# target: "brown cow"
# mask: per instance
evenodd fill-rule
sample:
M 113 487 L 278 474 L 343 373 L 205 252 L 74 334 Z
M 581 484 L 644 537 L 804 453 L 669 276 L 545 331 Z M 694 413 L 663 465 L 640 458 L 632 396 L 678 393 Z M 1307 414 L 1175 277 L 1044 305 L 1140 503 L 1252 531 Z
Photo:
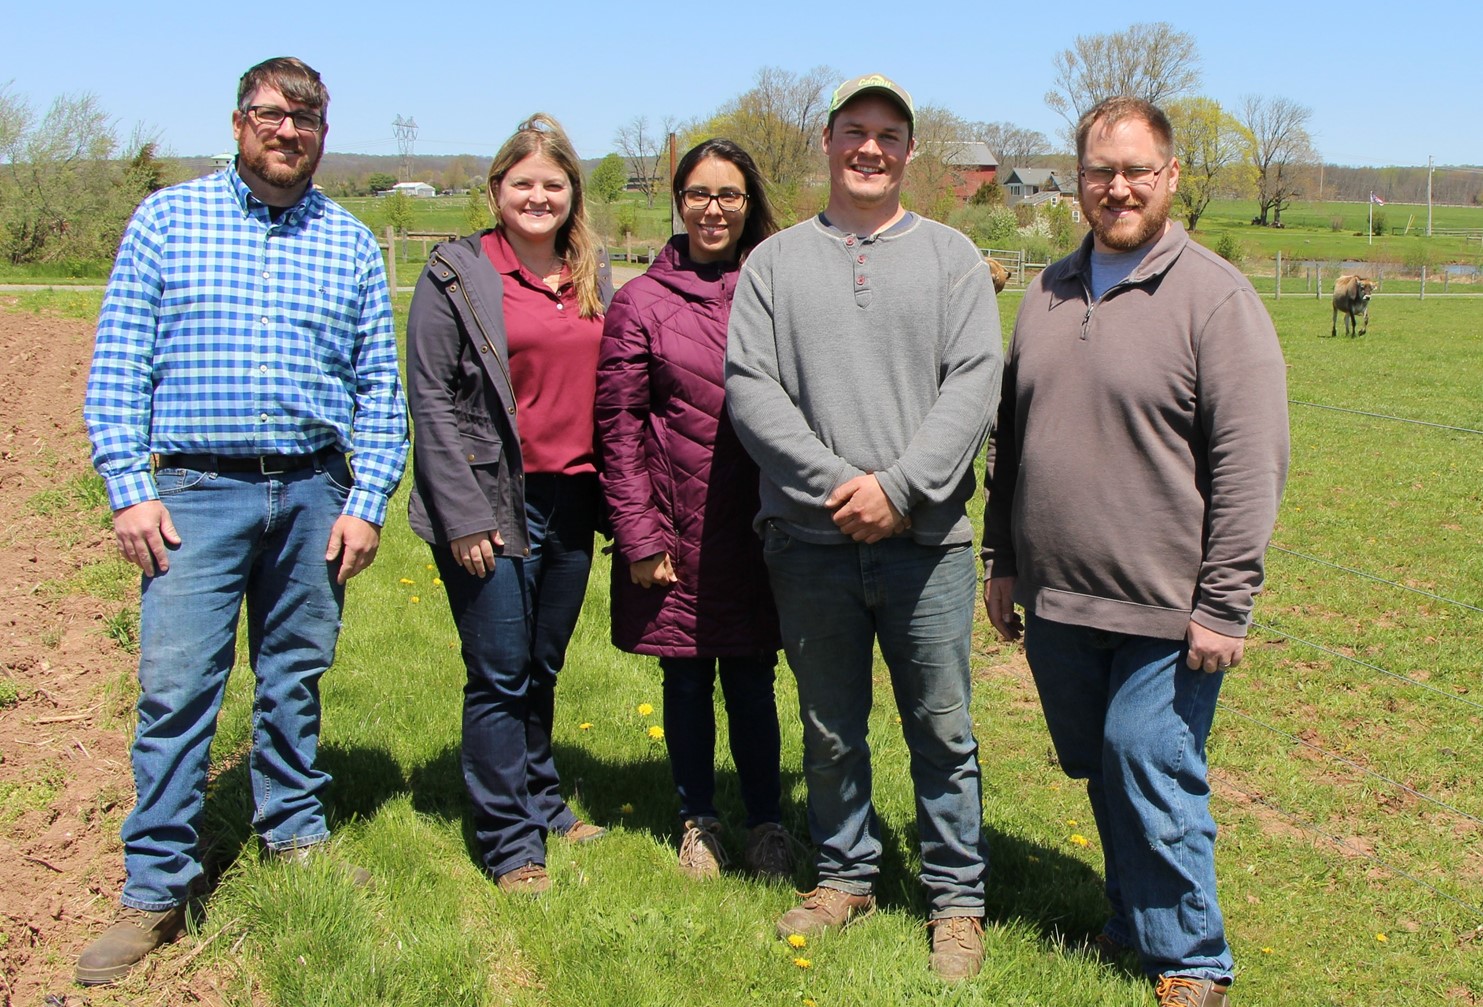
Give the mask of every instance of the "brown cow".
M 1353 336 L 1366 333 L 1368 326 L 1368 311 L 1371 295 L 1377 286 L 1376 282 L 1355 274 L 1343 274 L 1336 279 L 1332 301 L 1333 312 L 1330 336 L 1337 336 L 1337 319 L 1340 312 L 1346 313 L 1346 335 Z M 1355 317 L 1358 313 L 1363 316 L 1363 328 L 1356 332 L 1357 325 Z
M 992 258 L 986 258 L 990 270 L 993 284 L 996 294 L 1002 291 L 1007 282 L 1009 274 L 1006 268 L 996 260 Z

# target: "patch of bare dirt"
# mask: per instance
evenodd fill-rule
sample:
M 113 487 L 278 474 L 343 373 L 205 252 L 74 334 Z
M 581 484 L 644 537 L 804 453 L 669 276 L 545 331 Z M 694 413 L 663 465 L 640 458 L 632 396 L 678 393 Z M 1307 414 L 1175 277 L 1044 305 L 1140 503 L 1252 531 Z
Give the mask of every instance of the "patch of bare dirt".
M 137 605 L 137 585 L 95 596 L 96 581 L 83 572 L 117 556 L 105 518 L 76 498 L 91 468 L 81 409 L 94 333 L 89 322 L 17 312 L 0 297 L 0 356 L 8 379 L 0 383 L 0 690 L 15 701 L 0 704 L 0 907 L 0 1005 L 67 1007 L 92 1003 L 130 1003 L 128 992 L 93 993 L 71 983 L 76 953 L 111 920 L 123 873 L 117 827 L 134 799 L 125 730 L 135 658 L 107 634 L 108 620 Z M 203 998 L 168 981 L 149 981 L 137 1003 L 201 1003 Z

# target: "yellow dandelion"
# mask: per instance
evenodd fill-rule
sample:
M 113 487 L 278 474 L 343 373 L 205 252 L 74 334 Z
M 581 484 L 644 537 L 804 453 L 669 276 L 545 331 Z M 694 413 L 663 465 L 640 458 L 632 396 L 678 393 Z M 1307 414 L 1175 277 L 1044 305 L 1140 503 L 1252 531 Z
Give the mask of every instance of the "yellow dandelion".
M 434 577 L 431 582 L 433 586 L 443 586 L 443 581 L 438 577 Z
M 410 602 L 413 604 L 420 604 L 420 597 L 415 595 L 410 597 Z
M 1269 955 L 1273 954 L 1275 949 L 1271 947 L 1261 947 L 1261 953 L 1265 955 Z
M 796 949 L 801 949 L 805 947 L 807 943 L 805 935 L 795 933 L 788 936 L 787 943 L 792 947 Z
M 1387 943 L 1389 939 L 1385 933 L 1376 933 L 1375 938 L 1378 942 L 1383 943 Z
M 621 805 L 619 810 L 622 815 L 631 815 L 634 811 L 634 806 L 630 803 L 626 803 Z
M 636 709 L 638 714 L 641 716 L 649 716 L 654 712 L 654 708 L 649 702 L 639 703 Z
M 801 957 L 795 957 L 792 961 L 795 966 L 801 969 L 807 969 L 811 967 L 812 963 L 809 959 Z
M 594 725 L 590 722 L 583 722 L 578 725 L 579 730 L 585 731 L 590 730 Z
M 425 565 L 425 570 L 434 570 L 436 565 L 429 563 Z
M 648 737 L 652 740 L 662 740 L 664 737 L 664 731 L 662 727 L 656 725 L 648 728 Z
M 409 578 L 404 577 L 399 579 L 399 583 L 403 585 L 412 585 L 416 582 Z
M 1075 828 L 1079 824 L 1077 819 L 1067 819 L 1065 824 L 1069 827 Z
M 816 1001 L 811 998 L 805 998 L 801 1001 L 804 1007 L 817 1007 Z
M 1069 836 L 1069 841 L 1075 845 L 1085 847 L 1089 845 L 1089 840 L 1081 834 L 1074 833 Z

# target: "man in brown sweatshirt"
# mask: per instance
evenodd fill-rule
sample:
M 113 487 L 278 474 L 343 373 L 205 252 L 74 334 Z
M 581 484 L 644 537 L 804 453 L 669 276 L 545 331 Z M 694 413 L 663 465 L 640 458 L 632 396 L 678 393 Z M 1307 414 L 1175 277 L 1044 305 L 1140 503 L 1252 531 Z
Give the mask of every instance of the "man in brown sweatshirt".
M 1080 195 L 1092 232 L 1078 251 L 1048 268 L 1027 290 L 1006 360 L 1001 405 L 990 447 L 983 556 L 989 617 L 1004 639 L 1024 637 L 1026 652 L 1062 768 L 1072 778 L 1085 778 L 1104 853 L 1111 918 L 1096 943 L 1105 953 L 1132 950 L 1167 1007 L 1224 1007 L 1234 967 L 1216 896 L 1205 748 L 1224 671 L 1239 662 L 1288 465 L 1285 369 L 1271 318 L 1244 276 L 1195 242 L 1167 215 L 1180 177 L 1169 121 L 1157 107 L 1136 98 L 1112 98 L 1091 109 L 1077 125 Z

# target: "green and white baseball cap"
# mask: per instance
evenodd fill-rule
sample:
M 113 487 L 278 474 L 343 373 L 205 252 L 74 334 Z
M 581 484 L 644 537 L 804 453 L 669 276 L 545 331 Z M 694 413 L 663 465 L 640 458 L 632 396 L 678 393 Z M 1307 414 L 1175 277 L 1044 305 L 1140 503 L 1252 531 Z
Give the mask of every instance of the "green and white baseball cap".
M 829 111 L 830 120 L 847 103 L 860 95 L 872 92 L 883 92 L 902 106 L 910 123 L 914 125 L 914 107 L 910 94 L 898 84 L 881 74 L 871 74 L 846 80 L 835 89 L 830 102 Z

